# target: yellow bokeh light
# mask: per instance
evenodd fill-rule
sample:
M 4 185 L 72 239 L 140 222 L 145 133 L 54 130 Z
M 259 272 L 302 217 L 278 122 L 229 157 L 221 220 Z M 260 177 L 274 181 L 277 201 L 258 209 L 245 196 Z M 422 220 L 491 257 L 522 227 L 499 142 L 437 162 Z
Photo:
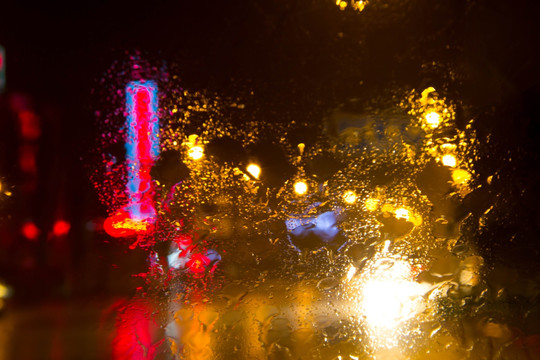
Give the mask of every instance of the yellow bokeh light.
M 359 11 L 363 11 L 367 2 L 363 0 L 358 0 L 360 1 L 353 2 L 352 5 L 355 10 Z
M 444 166 L 453 167 L 455 167 L 457 163 L 456 157 L 450 154 L 447 154 L 442 157 L 442 162 Z
M 395 212 L 395 217 L 398 219 L 402 219 L 409 220 L 409 212 L 407 209 L 403 208 L 397 208 Z
M 393 213 L 395 208 L 392 204 L 386 203 L 381 207 L 381 211 L 384 213 Z
M 357 196 L 355 192 L 350 190 L 348 191 L 346 191 L 343 195 L 343 200 L 348 204 L 352 204 L 356 202 L 357 198 Z
M 194 134 L 192 134 L 188 136 L 188 145 L 193 146 L 195 145 L 198 140 L 198 135 Z
M 0 283 L 0 299 L 8 297 L 9 292 L 9 288 L 6 286 Z
M 452 173 L 452 178 L 453 182 L 457 185 L 462 185 L 468 183 L 471 177 L 471 175 L 468 171 L 461 169 L 454 169 Z
M 188 151 L 188 156 L 194 160 L 198 160 L 202 158 L 204 155 L 204 151 L 202 147 L 200 146 L 192 146 Z
M 439 126 L 440 122 L 440 116 L 437 112 L 433 111 L 431 111 L 425 115 L 425 118 L 427 123 L 431 128 L 435 128 Z
M 374 211 L 376 210 L 378 206 L 379 200 L 374 198 L 369 198 L 365 200 L 365 207 L 370 211 Z
M 427 106 L 432 104 L 435 102 L 433 98 L 433 95 L 436 95 L 436 91 L 433 87 L 429 87 L 422 91 L 421 96 L 420 102 L 422 106 Z
M 299 150 L 300 155 L 302 155 L 304 151 L 305 147 L 305 144 L 304 143 L 300 143 L 297 145 Z
M 308 188 L 307 184 L 303 181 L 297 181 L 294 185 L 294 189 L 295 193 L 299 195 L 303 195 L 307 192 Z
M 261 168 L 256 164 L 252 164 L 254 163 L 250 164 L 249 164 L 246 169 L 247 169 L 248 173 L 250 173 L 254 178 L 259 179 L 260 174 L 261 172 Z

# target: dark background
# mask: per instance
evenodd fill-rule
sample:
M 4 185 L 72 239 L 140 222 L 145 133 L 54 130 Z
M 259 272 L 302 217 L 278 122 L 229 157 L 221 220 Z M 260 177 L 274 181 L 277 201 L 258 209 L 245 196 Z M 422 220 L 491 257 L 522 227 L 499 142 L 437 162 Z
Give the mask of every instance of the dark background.
M 536 263 L 539 214 L 538 208 L 539 78 L 539 33 L 537 25 L 539 5 L 537 1 L 467 0 L 371 1 L 361 14 L 349 8 L 341 12 L 333 0 L 253 1 L 149 1 L 144 3 L 99 1 L 63 4 L 46 2 L 40 5 L 14 1 L 0 4 L 0 41 L 7 53 L 7 91 L 0 96 L 2 107 L 2 146 L 0 176 L 12 188 L 13 196 L 2 200 L 3 233 L 0 275 L 16 286 L 16 292 L 24 301 L 40 301 L 45 297 L 129 293 L 133 285 L 122 280 L 143 264 L 141 254 L 130 252 L 101 232 L 88 229 L 88 223 L 107 215 L 89 180 L 90 152 L 98 133 L 94 118 L 96 99 L 90 94 L 114 61 L 124 61 L 135 52 L 155 63 L 162 63 L 181 76 L 184 88 L 207 90 L 233 97 L 254 92 L 258 106 L 255 116 L 262 121 L 320 120 L 327 111 L 355 99 L 352 112 L 390 100 L 389 89 L 422 89 L 431 85 L 468 104 L 460 118 L 462 122 L 474 117 L 483 145 L 476 171 L 485 179 L 497 164 L 499 183 L 484 198 L 500 192 L 506 200 L 509 217 L 499 222 L 495 218 L 491 230 L 477 239 L 488 256 L 503 256 L 516 250 L 515 261 L 524 258 L 530 266 Z M 39 142 L 37 192 L 25 196 L 17 187 L 22 180 L 17 158 L 17 120 L 9 104 L 14 93 L 27 97 L 41 120 L 42 132 Z M 50 229 L 58 213 L 71 223 L 70 233 L 57 248 L 47 240 L 47 230 L 32 244 L 20 236 L 19 228 L 26 219 L 33 219 L 41 229 Z

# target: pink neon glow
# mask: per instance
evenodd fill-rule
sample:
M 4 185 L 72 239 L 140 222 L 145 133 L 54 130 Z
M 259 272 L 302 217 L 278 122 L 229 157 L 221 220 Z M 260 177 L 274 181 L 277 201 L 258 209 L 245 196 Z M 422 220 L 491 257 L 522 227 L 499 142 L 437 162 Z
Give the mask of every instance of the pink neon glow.
M 126 89 L 126 105 L 128 116 L 126 122 L 127 131 L 126 146 L 126 158 L 128 174 L 126 189 L 130 201 L 124 208 L 108 219 L 105 225 L 105 229 L 109 235 L 117 237 L 126 236 L 137 233 L 147 232 L 155 221 L 156 211 L 154 207 L 154 191 L 150 173 L 153 165 L 159 153 L 159 143 L 158 139 L 159 123 L 157 116 L 157 85 L 152 81 L 139 81 L 129 83 Z

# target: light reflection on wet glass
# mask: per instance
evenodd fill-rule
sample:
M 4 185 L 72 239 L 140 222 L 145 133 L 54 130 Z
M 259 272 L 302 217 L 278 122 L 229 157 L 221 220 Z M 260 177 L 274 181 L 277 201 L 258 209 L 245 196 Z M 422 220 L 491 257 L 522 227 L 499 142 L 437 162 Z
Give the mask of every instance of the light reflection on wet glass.
M 485 125 L 496 108 L 488 104 L 494 96 L 462 93 L 460 84 L 483 73 L 454 54 L 465 44 L 455 44 L 452 15 L 473 12 L 478 4 L 472 1 L 455 6 L 435 5 L 420 19 L 407 19 L 407 8 L 427 5 L 419 1 L 338 1 L 322 5 L 307 4 L 293 9 L 289 3 L 267 15 L 265 6 L 246 4 L 264 23 L 277 48 L 285 47 L 293 59 L 265 68 L 281 75 L 267 88 L 255 78 L 248 81 L 226 79 L 228 92 L 198 89 L 192 82 L 183 82 L 182 62 L 167 69 L 137 53 L 115 63 L 100 82 L 97 122 L 102 131 L 96 146 L 91 180 L 109 215 L 103 229 L 129 252 L 144 253 L 147 269 L 132 276 L 140 282 L 135 295 L 104 307 L 101 333 L 116 359 L 539 359 L 538 271 L 531 265 L 517 268 L 520 259 L 506 262 L 491 256 L 489 247 L 530 234 L 516 227 L 514 198 L 526 198 L 532 182 L 513 183 L 520 152 L 495 155 L 498 141 Z M 152 104 L 160 104 L 152 118 L 159 118 L 159 136 L 150 137 L 149 125 L 142 120 L 148 116 L 149 100 L 141 96 L 135 116 L 127 105 L 126 84 L 152 84 Z M 441 31 L 450 33 L 435 42 L 445 56 L 435 62 L 428 45 Z M 143 140 L 134 149 L 126 149 L 126 133 L 135 133 Z M 54 310 L 60 320 L 45 316 L 43 321 L 61 329 L 66 313 Z M 30 240 L 40 231 L 32 221 L 22 230 Z M 412 30 L 395 41 L 395 22 Z M 150 139 L 159 140 L 159 154 L 149 159 Z M 70 223 L 59 223 L 58 232 L 69 232 Z M 54 345 L 63 342 L 57 332 L 49 337 Z M 129 213 L 137 207 L 139 217 Z M 419 71 L 411 71 L 416 60 Z

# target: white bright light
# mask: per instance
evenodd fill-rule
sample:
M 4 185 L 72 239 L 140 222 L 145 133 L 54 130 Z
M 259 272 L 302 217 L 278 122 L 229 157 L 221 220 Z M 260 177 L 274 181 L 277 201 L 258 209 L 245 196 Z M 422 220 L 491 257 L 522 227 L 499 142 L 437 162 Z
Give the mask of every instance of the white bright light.
M 423 297 L 427 290 L 424 285 L 414 281 L 411 265 L 404 260 L 382 257 L 368 265 L 357 278 L 359 282 L 355 288 L 358 297 L 357 310 L 363 319 L 376 348 L 390 348 L 396 346 L 402 334 L 404 324 L 409 320 L 423 311 L 425 307 L 425 301 Z
M 202 158 L 204 154 L 204 151 L 202 147 L 200 146 L 194 146 L 190 148 L 188 152 L 188 156 L 194 160 L 198 160 Z
M 453 155 L 447 154 L 442 157 L 442 161 L 443 165 L 450 167 L 455 167 L 457 163 L 457 161 L 455 157 Z
M 343 195 L 343 200 L 348 204 L 352 204 L 356 202 L 357 198 L 357 196 L 355 192 L 350 190 L 348 191 L 346 191 Z
M 308 188 L 306 183 L 302 181 L 299 181 L 294 184 L 294 190 L 298 195 L 302 195 L 306 193 Z
M 250 164 L 247 166 L 247 170 L 254 178 L 259 179 L 260 173 L 261 173 L 261 169 L 258 165 L 254 164 Z
M 430 127 L 435 128 L 439 126 L 440 122 L 440 115 L 436 112 L 433 111 L 426 114 L 425 119 L 426 117 L 426 121 Z
M 409 218 L 409 212 L 407 209 L 403 208 L 398 208 L 395 212 L 395 217 L 398 219 L 403 219 L 408 220 Z

